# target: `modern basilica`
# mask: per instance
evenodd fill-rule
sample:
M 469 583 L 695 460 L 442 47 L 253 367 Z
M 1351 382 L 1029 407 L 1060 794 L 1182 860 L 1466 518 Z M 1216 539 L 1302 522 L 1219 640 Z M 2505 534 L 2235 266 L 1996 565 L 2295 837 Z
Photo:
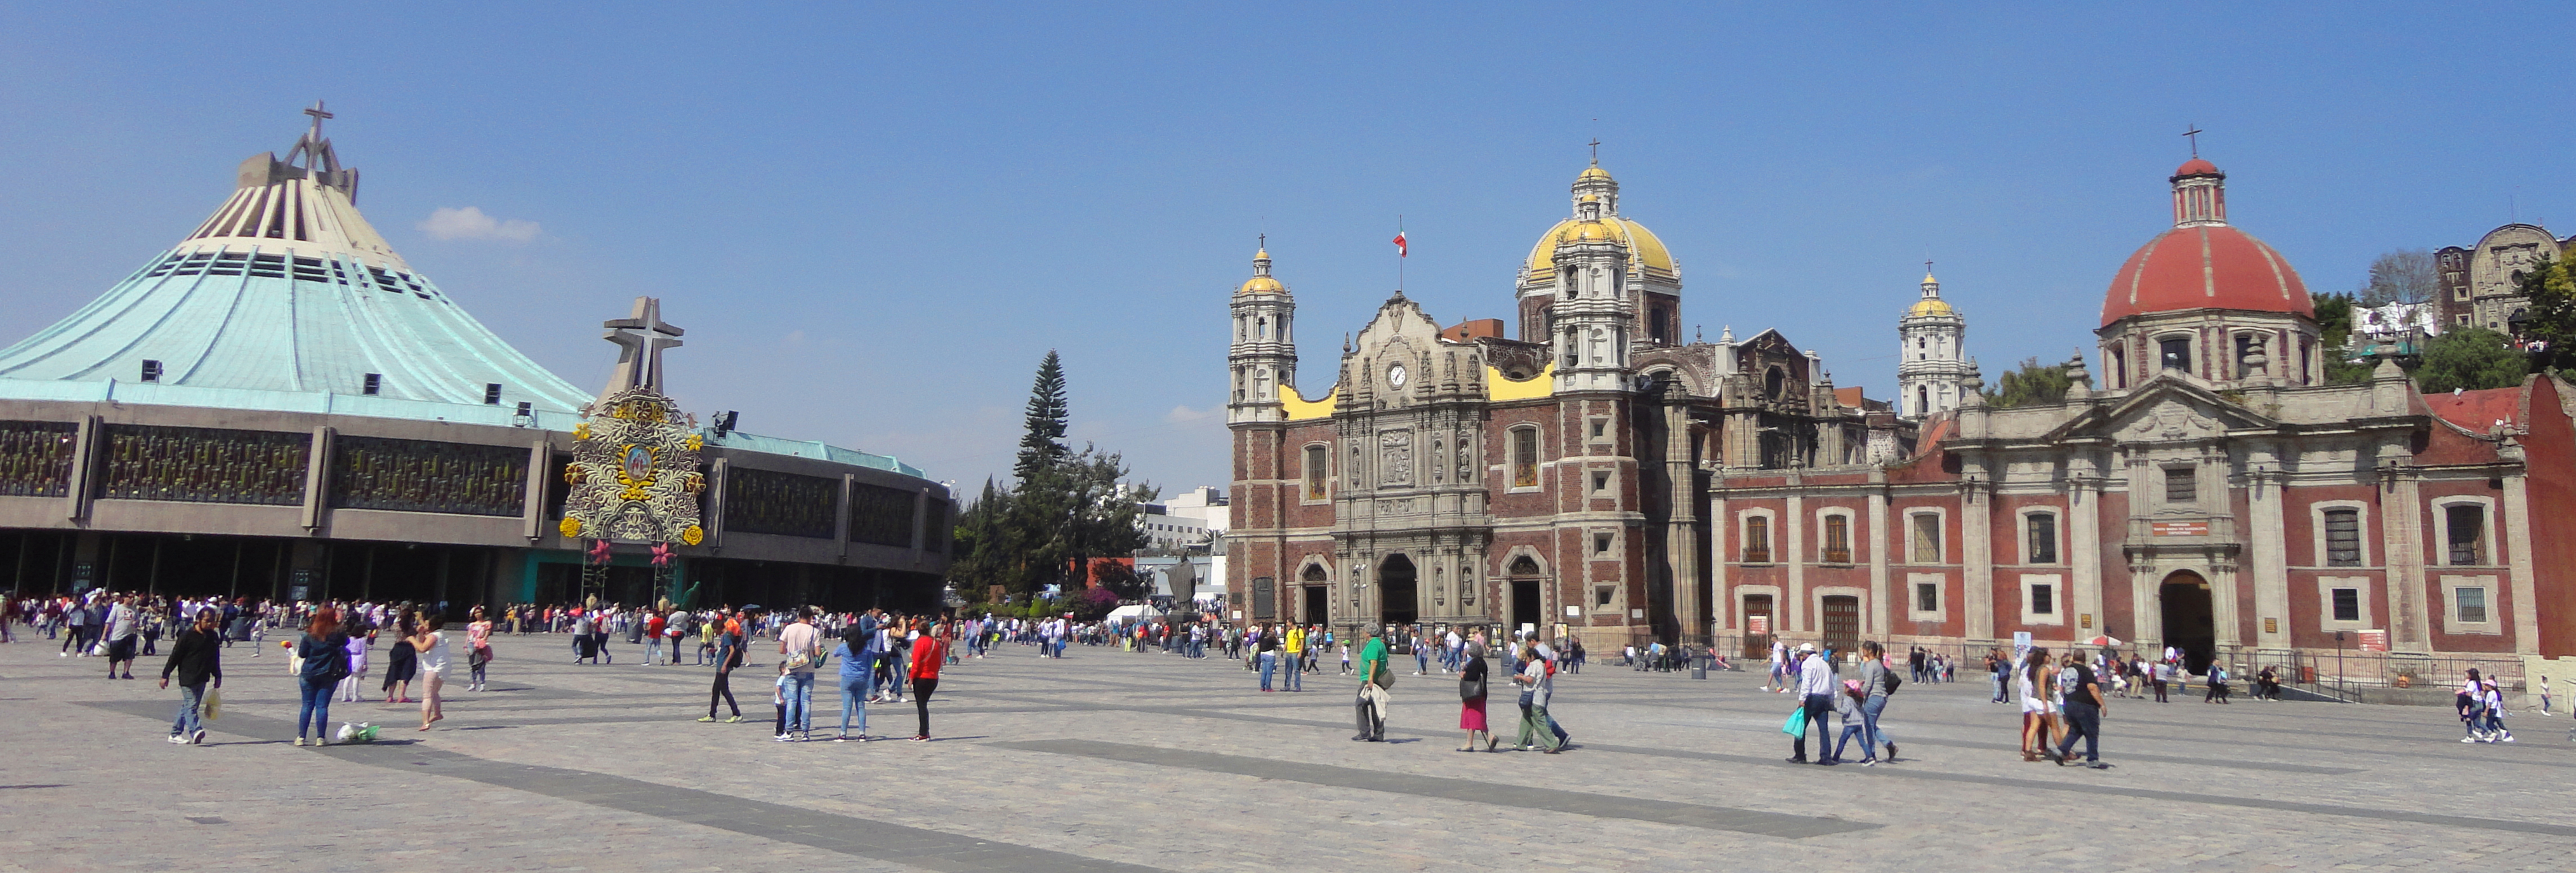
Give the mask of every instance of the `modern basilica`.
M 18 593 L 109 590 L 282 599 L 409 600 L 449 605 L 606 601 L 928 606 L 939 602 L 952 512 L 948 488 L 890 457 L 742 432 L 728 413 L 701 425 L 661 393 L 662 353 L 683 342 L 649 297 L 604 327 L 622 350 L 615 376 L 597 395 L 556 376 L 502 340 L 397 253 L 357 210 L 359 171 L 342 165 L 315 106 L 312 127 L 286 154 L 256 153 L 238 166 L 230 193 L 204 221 L 89 304 L 0 351 L 0 564 Z
M 1991 408 L 1965 351 L 1967 321 L 1927 274 L 1918 300 L 1898 318 L 1898 397 L 1884 404 L 1835 387 L 1823 363 L 1774 332 L 1710 343 L 1680 341 L 1681 270 L 1658 238 L 1619 210 L 1619 185 L 1594 166 L 1572 188 L 1572 214 L 1543 234 L 1517 274 L 1514 339 L 1495 320 L 1442 326 L 1399 292 L 1342 351 L 1335 386 L 1309 393 L 1295 386 L 1294 300 L 1264 252 L 1231 300 L 1235 490 L 1230 593 L 1243 621 L 1492 623 L 1562 629 L 1599 647 L 1653 635 L 1757 652 L 1773 637 L 1853 648 L 1860 639 L 1955 646 L 2070 643 L 2103 637 L 2187 652 L 2195 667 L 2221 654 L 2326 652 L 2374 639 L 2396 656 L 2495 658 L 2576 653 L 2576 542 L 2535 536 L 2534 520 L 2576 515 L 2576 396 L 2557 378 L 2537 375 L 2521 387 L 2427 397 L 2388 359 L 2362 384 L 2328 385 L 2309 293 L 2285 257 L 2227 221 L 2225 174 L 2197 157 L 2170 176 L 2172 223 L 2112 271 L 2091 353 L 2069 362 L 2075 385 L 2061 403 Z

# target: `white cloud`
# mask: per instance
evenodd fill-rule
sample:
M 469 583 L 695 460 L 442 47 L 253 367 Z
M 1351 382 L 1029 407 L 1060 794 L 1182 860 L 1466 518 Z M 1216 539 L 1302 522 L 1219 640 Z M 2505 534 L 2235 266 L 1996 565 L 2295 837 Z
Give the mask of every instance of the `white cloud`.
M 539 235 L 541 227 L 535 222 L 517 219 L 499 220 L 486 214 L 476 206 L 460 208 L 437 208 L 429 218 L 417 224 L 418 229 L 439 240 L 494 240 L 525 244 Z

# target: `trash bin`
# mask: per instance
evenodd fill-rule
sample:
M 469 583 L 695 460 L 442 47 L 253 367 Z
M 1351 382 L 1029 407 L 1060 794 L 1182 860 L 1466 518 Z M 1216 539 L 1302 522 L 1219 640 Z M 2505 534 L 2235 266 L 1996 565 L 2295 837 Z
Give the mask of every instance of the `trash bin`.
M 1691 678 L 1695 680 L 1705 680 L 1707 676 L 1708 659 L 1704 655 L 1692 659 Z
M 2316 681 L 2314 665 L 2301 665 L 2299 668 L 2299 682 L 2302 684 L 2314 684 Z

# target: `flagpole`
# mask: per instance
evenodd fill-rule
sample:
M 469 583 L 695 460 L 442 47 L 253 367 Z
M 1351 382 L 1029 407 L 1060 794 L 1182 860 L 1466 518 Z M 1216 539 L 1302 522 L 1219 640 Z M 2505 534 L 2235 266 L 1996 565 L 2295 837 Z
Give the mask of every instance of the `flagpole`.
M 1405 264 L 1407 251 L 1405 246 L 1399 246 L 1399 293 L 1403 291 L 1405 286 Z M 1399 214 L 1399 238 L 1404 238 L 1403 217 Z

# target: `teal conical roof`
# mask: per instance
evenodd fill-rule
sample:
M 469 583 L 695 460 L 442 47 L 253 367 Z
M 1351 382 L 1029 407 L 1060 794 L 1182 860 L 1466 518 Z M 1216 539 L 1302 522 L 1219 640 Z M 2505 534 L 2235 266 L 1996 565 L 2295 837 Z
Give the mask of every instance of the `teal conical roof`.
M 409 266 L 367 222 L 354 205 L 358 171 L 341 167 L 329 140 L 322 138 L 320 104 L 312 127 L 282 161 L 270 152 L 243 162 L 234 194 L 190 235 L 75 313 L 0 352 L 0 398 L 91 399 L 467 421 L 508 417 L 522 401 L 544 419 L 573 414 L 590 396 L 510 347 Z

